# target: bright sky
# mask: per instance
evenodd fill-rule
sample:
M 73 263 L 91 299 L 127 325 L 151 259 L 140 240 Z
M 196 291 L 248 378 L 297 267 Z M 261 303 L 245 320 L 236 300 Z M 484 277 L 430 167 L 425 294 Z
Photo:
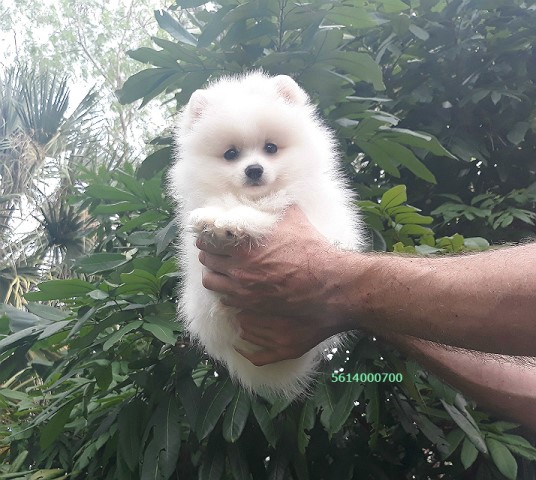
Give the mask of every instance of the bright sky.
M 30 27 L 34 37 L 38 44 L 46 45 L 53 29 L 47 25 L 31 25 L 26 17 L 19 15 L 13 15 L 16 0 L 0 0 L 0 76 L 3 69 L 14 64 L 16 59 L 17 43 L 20 46 L 24 28 Z M 70 75 L 69 84 L 70 94 L 68 116 L 88 92 L 93 85 L 100 83 L 101 79 L 85 82 Z M 157 108 L 157 100 L 150 110 L 151 115 L 150 124 L 154 127 L 153 132 L 161 131 L 166 126 L 166 120 L 163 113 L 163 109 Z M 36 222 L 29 217 L 31 213 L 24 209 L 21 213 L 23 218 L 17 220 L 15 229 L 18 234 L 28 231 L 32 231 L 35 227 Z M 145 124 L 139 127 L 134 126 L 131 145 L 139 145 L 140 151 L 144 148 L 141 142 L 143 135 L 142 128 L 146 128 Z M 51 9 L 60 12 L 55 6 L 60 4 L 58 0 L 39 0 L 38 6 L 47 6 Z M 122 3 L 126 4 L 133 0 L 117 0 L 113 2 L 105 2 L 106 8 L 112 10 Z M 162 5 L 162 0 L 152 0 L 152 7 L 148 6 L 148 15 L 152 15 L 152 10 Z M 48 180 L 47 186 L 41 186 L 46 191 L 54 191 L 54 182 Z M 14 23 L 8 31 L 2 31 L 8 18 L 12 19 Z M 104 110 L 112 113 L 111 107 Z M 82 5 L 84 0 L 78 0 Z M 80 61 L 84 61 L 82 55 Z
M 0 67 L 12 65 L 16 59 L 17 41 L 20 45 L 20 38 L 22 34 L 22 28 L 27 27 L 31 27 L 35 40 L 45 46 L 52 32 L 52 27 L 48 25 L 31 25 L 27 18 L 18 15 L 14 18 L 8 13 L 12 13 L 17 0 L 0 0 L 0 16 L 7 12 L 12 19 L 14 23 L 11 30 L 5 31 L 0 30 Z M 70 90 L 69 110 L 72 111 L 84 97 L 94 83 L 88 83 L 84 82 L 79 79 L 75 79 L 71 77 L 69 86 Z M 48 6 L 53 10 L 60 13 L 56 6 L 59 4 L 59 0 L 40 0 L 40 5 Z M 130 3 L 130 0 L 117 0 L 114 2 L 108 2 L 107 6 L 111 11 L 120 4 Z M 160 0 L 154 0 L 154 9 L 161 5 Z

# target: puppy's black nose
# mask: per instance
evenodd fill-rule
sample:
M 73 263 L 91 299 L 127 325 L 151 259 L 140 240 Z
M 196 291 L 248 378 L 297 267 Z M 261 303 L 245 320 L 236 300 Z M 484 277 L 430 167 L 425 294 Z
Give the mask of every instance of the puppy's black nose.
M 245 170 L 245 173 L 248 178 L 252 180 L 258 180 L 260 179 L 262 175 L 264 170 L 262 166 L 258 164 L 248 166 Z

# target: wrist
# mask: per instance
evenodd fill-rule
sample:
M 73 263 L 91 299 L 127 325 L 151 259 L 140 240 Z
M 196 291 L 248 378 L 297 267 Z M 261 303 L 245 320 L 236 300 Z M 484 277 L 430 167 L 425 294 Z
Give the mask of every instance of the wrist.
M 323 294 L 322 302 L 327 312 L 336 334 L 364 327 L 359 320 L 363 317 L 363 303 L 360 299 L 367 296 L 366 289 L 368 278 L 373 272 L 371 256 L 356 252 L 342 251 L 334 248 L 331 254 L 327 256 L 329 260 L 323 273 L 323 277 L 327 281 Z

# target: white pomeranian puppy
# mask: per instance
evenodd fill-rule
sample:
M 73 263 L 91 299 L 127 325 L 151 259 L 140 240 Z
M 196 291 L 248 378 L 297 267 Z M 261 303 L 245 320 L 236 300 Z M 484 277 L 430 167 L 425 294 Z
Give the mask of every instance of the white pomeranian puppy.
M 209 85 L 207 89 L 195 91 L 180 115 L 175 137 L 176 149 L 175 161 L 169 173 L 170 192 L 177 203 L 179 225 L 182 227 L 179 256 L 182 284 L 179 314 L 191 336 L 201 344 L 209 355 L 226 365 L 232 377 L 237 380 L 248 390 L 292 398 L 305 392 L 313 379 L 316 367 L 326 349 L 338 344 L 340 337 L 329 339 L 299 358 L 257 367 L 235 351 L 235 346 L 245 351 L 260 348 L 242 340 L 234 319 L 238 310 L 221 304 L 219 295 L 202 286 L 202 267 L 194 239 L 201 234 L 213 243 L 244 242 L 261 243 L 290 204 L 297 204 L 310 221 L 328 240 L 344 249 L 358 249 L 362 246 L 364 237 L 351 190 L 347 188 L 339 170 L 334 135 L 320 120 L 306 93 L 287 75 L 271 77 L 257 71 L 241 76 L 221 78 Z

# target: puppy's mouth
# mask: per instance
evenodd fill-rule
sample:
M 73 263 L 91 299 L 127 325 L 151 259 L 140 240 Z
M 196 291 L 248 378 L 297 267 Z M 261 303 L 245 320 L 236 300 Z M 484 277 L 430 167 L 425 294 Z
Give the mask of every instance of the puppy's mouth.
M 259 187 L 267 185 L 265 184 L 267 183 L 263 180 L 261 179 L 255 180 L 247 178 L 244 184 L 247 187 Z

